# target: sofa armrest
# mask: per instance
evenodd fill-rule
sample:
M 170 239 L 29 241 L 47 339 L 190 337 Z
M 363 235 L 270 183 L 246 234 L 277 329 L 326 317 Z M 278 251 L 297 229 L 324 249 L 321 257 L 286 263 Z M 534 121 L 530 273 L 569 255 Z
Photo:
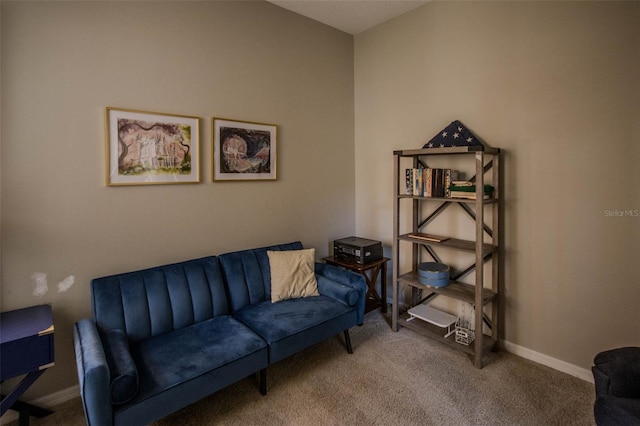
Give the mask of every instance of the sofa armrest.
M 318 282 L 318 289 L 320 294 L 332 297 L 350 306 L 355 306 L 357 309 L 357 322 L 359 325 L 363 324 L 367 287 L 365 279 L 362 275 L 337 266 L 316 262 L 315 267 L 315 271 Z M 355 302 L 347 303 L 353 298 L 355 298 Z
M 112 409 L 110 395 L 110 374 L 105 354 L 97 328 L 93 320 L 89 319 L 82 319 L 75 324 L 73 333 L 74 339 L 74 345 L 81 397 L 88 426 L 109 425 L 113 424 Z
M 319 294 L 330 297 L 348 306 L 356 306 L 359 299 L 359 292 L 353 288 L 329 279 L 321 275 L 316 275 Z
M 596 366 L 592 366 L 592 373 L 594 377 L 594 383 L 595 387 L 596 397 L 601 396 L 605 396 L 609 395 L 610 380 L 608 376 L 601 369 Z
M 601 352 L 595 356 L 592 370 L 594 375 L 597 396 L 610 394 L 619 397 L 640 399 L 640 347 L 622 347 Z

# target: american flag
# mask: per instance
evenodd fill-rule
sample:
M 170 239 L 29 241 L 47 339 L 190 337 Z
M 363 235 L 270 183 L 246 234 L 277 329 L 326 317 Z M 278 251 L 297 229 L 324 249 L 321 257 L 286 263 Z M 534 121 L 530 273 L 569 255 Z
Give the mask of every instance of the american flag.
M 449 147 L 472 146 L 481 146 L 483 145 L 478 138 L 459 121 L 455 120 L 424 145 L 423 148 L 438 148 Z

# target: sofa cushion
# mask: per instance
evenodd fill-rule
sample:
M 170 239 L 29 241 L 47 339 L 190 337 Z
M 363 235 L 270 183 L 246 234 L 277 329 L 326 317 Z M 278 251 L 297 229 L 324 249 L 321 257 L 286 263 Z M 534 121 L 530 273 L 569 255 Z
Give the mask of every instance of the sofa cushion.
M 283 300 L 297 298 L 315 296 L 319 296 L 318 285 L 316 280 L 314 268 L 315 260 L 315 249 L 311 249 L 280 251 L 267 251 L 270 266 L 271 288 L 271 302 L 277 302 Z
M 300 241 L 290 243 L 226 253 L 218 256 L 222 268 L 222 273 L 226 282 L 231 310 L 236 311 L 250 305 L 271 299 L 271 285 L 269 259 L 266 251 L 295 250 L 304 249 Z
M 246 324 L 269 343 L 269 362 L 274 363 L 286 357 L 343 331 L 355 324 L 357 315 L 356 310 L 327 296 L 320 295 L 316 297 L 283 300 L 277 303 L 272 303 L 268 301 L 246 307 L 233 315 Z
M 130 342 L 138 342 L 173 331 L 216 316 L 229 314 L 226 292 L 217 257 L 211 256 L 204 258 L 95 279 L 91 281 L 92 308 L 93 316 L 100 332 L 104 332 L 114 329 L 120 329 L 126 332 Z
M 138 391 L 138 374 L 137 369 L 129 350 L 129 344 L 128 339 L 123 330 L 115 329 L 104 334 L 102 338 L 105 355 L 110 372 L 111 380 L 110 384 L 111 400 L 112 404 L 123 404 L 129 401 L 135 396 Z
M 255 371 L 266 367 L 266 343 L 246 326 L 229 316 L 221 316 L 131 345 L 131 351 L 139 371 L 140 379 L 139 392 L 134 401 L 151 397 L 173 387 L 260 351 L 264 351 L 264 365 L 257 365 Z

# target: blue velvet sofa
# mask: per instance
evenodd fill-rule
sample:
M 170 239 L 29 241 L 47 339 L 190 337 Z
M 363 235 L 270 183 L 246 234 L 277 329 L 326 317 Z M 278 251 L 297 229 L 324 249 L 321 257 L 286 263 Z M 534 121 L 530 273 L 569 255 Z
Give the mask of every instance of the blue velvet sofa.
M 88 425 L 131 425 L 146 424 L 172 413 L 239 380 L 258 374 L 262 395 L 267 394 L 266 370 L 269 365 L 333 336 L 343 332 L 348 353 L 352 353 L 348 329 L 363 322 L 366 286 L 363 276 L 330 265 L 314 263 L 319 296 L 296 298 L 271 303 L 271 278 L 268 251 L 302 250 L 302 243 L 294 243 L 234 252 L 95 279 L 91 281 L 92 318 L 79 320 L 74 327 L 74 343 L 82 402 Z

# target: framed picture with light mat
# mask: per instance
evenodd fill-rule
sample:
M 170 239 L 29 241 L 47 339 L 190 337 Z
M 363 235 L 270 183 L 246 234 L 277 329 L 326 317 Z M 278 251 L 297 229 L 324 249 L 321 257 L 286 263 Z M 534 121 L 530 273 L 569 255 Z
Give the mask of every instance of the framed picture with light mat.
M 277 125 L 217 118 L 212 118 L 213 138 L 213 181 L 267 180 L 276 180 L 277 151 L 276 147 Z

